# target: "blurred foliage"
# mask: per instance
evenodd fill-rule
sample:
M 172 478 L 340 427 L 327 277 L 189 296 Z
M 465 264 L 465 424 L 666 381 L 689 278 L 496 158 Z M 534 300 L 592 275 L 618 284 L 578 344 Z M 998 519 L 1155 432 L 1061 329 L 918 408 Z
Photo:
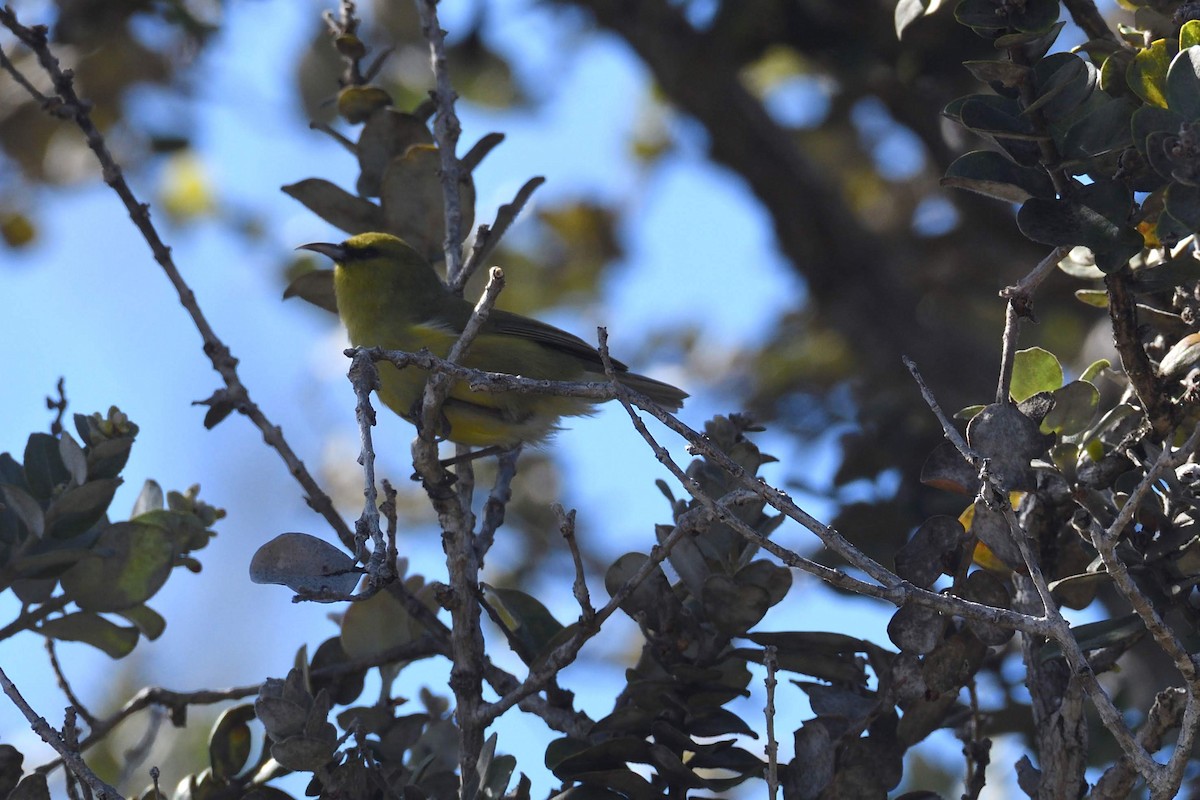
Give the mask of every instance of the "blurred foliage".
M 85 642 L 118 659 L 131 653 L 142 635 L 153 640 L 161 636 L 167 622 L 145 603 L 157 593 L 177 566 L 198 572 L 200 565 L 191 554 L 207 545 L 213 524 L 225 514 L 197 499 L 198 486 L 183 494 L 171 492 L 165 497 L 156 483 L 147 480 L 128 521 L 110 522 L 108 510 L 137 432 L 138 427 L 114 406 L 106 415 L 74 416 L 78 440 L 65 430 L 54 434 L 35 433 L 29 436 L 22 463 L 7 453 L 0 454 L 0 589 L 13 592 L 25 606 L 22 615 L 5 629 L 5 638 L 29 630 L 51 639 Z

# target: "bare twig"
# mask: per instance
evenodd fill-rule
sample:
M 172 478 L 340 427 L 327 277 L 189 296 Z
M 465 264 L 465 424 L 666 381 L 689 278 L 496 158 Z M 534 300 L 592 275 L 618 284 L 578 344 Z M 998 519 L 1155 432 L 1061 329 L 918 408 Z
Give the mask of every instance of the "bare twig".
M 437 106 L 434 128 L 434 137 L 437 144 L 441 163 L 441 178 L 444 202 L 446 238 L 444 244 L 448 284 L 456 286 L 462 267 L 462 223 L 463 215 L 459 190 L 462 171 L 456 150 L 461 128 L 454 106 L 457 97 L 450 80 L 444 39 L 445 33 L 440 27 L 437 11 L 437 0 L 415 0 L 425 39 L 429 42 L 432 69 L 436 87 L 431 93 Z
M 1064 4 L 1076 25 L 1092 40 L 1103 40 L 1128 49 L 1127 44 L 1120 39 L 1110 28 L 1093 0 L 1064 0 Z
M 1069 254 L 1071 248 L 1063 246 L 1054 249 L 1032 270 L 1023 278 L 1015 284 L 1008 286 L 999 293 L 1001 297 L 1014 303 L 1023 316 L 1031 316 L 1031 302 L 1032 294 L 1051 273 L 1061 260 Z
M 574 567 L 573 594 L 580 608 L 580 619 L 586 624 L 591 624 L 596 613 L 591 601 L 590 595 L 587 585 L 582 555 L 576 537 L 576 529 L 575 525 L 576 513 L 574 509 L 567 511 L 557 503 L 552 506 L 552 510 L 559 521 L 559 529 L 571 555 Z
M 1114 341 L 1125 373 L 1156 435 L 1166 442 L 1176 426 L 1176 410 L 1164 396 L 1161 383 L 1141 341 L 1142 334 L 1139 329 L 1135 298 L 1129 286 L 1130 274 L 1127 266 L 1105 276 L 1105 281 L 1108 292 L 1108 306 Z
M 62 609 L 71 602 L 64 594 L 50 599 L 31 610 L 26 606 L 12 622 L 0 629 L 0 642 L 22 631 L 33 630 L 36 624 L 50 615 Z
M 1006 306 L 1006 313 L 1005 326 L 1002 341 L 1002 356 L 995 399 L 995 403 L 1009 403 L 1016 350 L 1018 340 L 1021 315 L 1016 302 L 1010 298 Z
M 59 686 L 70 703 L 77 713 L 89 727 L 93 727 L 96 722 L 95 718 L 74 692 L 64 673 L 57 657 L 55 641 L 53 638 L 46 638 L 45 645 L 51 666 Z
M 504 522 L 507 505 L 512 496 L 511 484 L 516 474 L 516 469 L 521 447 L 503 450 L 497 459 L 497 473 L 493 487 L 484 505 L 482 522 L 476 545 L 481 568 L 486 554 L 491 548 L 496 532 Z
M 462 289 L 473 274 L 488 258 L 495 249 L 502 237 L 513 224 L 535 190 L 545 182 L 545 178 L 539 176 L 530 179 L 524 184 L 510 203 L 501 205 L 497 211 L 496 219 L 491 226 L 482 225 L 478 228 L 471 252 L 463 268 L 455 280 L 450 285 L 452 290 L 461 293 Z
M 35 732 L 60 755 L 69 770 L 95 792 L 99 798 L 107 800 L 120 800 L 121 796 L 115 788 L 105 783 L 89 768 L 80 755 L 80 748 L 69 747 L 60 734 L 42 717 L 36 713 L 2 669 L 0 669 L 0 687 L 26 718 Z
M 372 585 L 382 584 L 391 573 L 391 565 L 386 562 L 386 549 L 381 532 L 374 465 L 375 459 L 371 429 L 376 423 L 376 416 L 370 401 L 370 393 L 379 389 L 378 374 L 373 361 L 360 351 L 355 351 L 348 374 L 356 395 L 356 419 L 360 433 L 360 454 L 358 460 L 363 469 L 364 479 L 364 505 L 362 513 L 356 524 L 355 557 L 367 566 Z M 369 539 L 374 543 L 369 557 L 364 544 Z
M 776 673 L 777 665 L 777 648 L 773 645 L 767 645 L 763 651 L 763 663 L 766 669 L 765 687 L 766 695 L 766 704 L 764 709 L 767 741 L 765 748 L 767 759 L 767 780 L 769 800 L 776 800 L 779 786 L 778 771 L 778 743 L 775 736 L 775 689 L 777 685 Z

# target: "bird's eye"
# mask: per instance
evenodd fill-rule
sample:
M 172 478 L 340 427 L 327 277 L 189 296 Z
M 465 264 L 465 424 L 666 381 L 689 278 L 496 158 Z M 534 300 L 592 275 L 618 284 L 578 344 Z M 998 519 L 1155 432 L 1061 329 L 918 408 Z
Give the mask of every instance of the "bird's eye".
M 352 260 L 361 261 L 371 259 L 376 257 L 380 254 L 378 248 L 373 246 L 364 246 L 366 247 L 357 248 L 351 252 Z

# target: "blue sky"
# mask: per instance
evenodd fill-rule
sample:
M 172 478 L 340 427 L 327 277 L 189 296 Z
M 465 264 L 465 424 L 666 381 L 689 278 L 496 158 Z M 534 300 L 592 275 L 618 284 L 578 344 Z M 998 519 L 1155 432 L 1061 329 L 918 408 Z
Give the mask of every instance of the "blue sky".
M 235 417 L 207 432 L 192 401 L 206 397 L 220 384 L 200 350 L 200 340 L 111 190 L 97 182 L 39 196 L 42 239 L 25 252 L 0 251 L 0 312 L 8 334 L 1 338 L 0 449 L 20 454 L 27 434 L 49 425 L 43 399 L 64 374 L 73 412 L 90 413 L 116 403 L 142 427 L 113 513 L 127 514 L 145 477 L 177 490 L 200 482 L 202 498 L 229 511 L 197 574 L 177 573 L 152 603 L 170 622 L 160 641 L 138 645 L 135 680 L 183 690 L 246 684 L 285 674 L 299 645 L 314 647 L 335 631 L 326 606 L 291 604 L 288 590 L 248 583 L 249 556 L 267 539 L 288 529 L 328 535 L 281 463 L 245 420 Z M 496 46 L 516 60 L 520 74 L 538 76 L 544 103 L 531 113 L 461 108 L 465 144 L 494 129 L 508 137 L 476 172 L 481 222 L 534 173 L 549 179 L 538 199 L 596 196 L 624 204 L 631 212 L 622 234 L 628 254 L 592 306 L 550 318 L 589 339 L 596 323 L 606 323 L 618 354 L 659 329 L 702 319 L 706 346 L 715 354 L 755 342 L 804 292 L 775 249 L 769 223 L 739 180 L 705 162 L 703 134 L 686 120 L 667 119 L 678 149 L 650 171 L 630 161 L 626 141 L 647 101 L 646 73 L 621 45 L 603 37 L 582 37 L 571 24 L 536 4 L 505 0 L 493 14 Z M 357 435 L 338 331 L 330 317 L 279 298 L 278 268 L 296 244 L 342 237 L 278 190 L 280 185 L 316 174 L 350 187 L 355 167 L 348 154 L 296 116 L 290 65 L 311 34 L 321 4 L 266 0 L 232 4 L 220 38 L 199 69 L 196 143 L 199 157 L 223 201 L 265 216 L 271 234 L 257 246 L 229 237 L 219 225 L 203 223 L 185 230 L 161 229 L 213 326 L 241 361 L 240 371 L 252 394 L 314 471 L 336 458 L 342 470 L 353 468 Z M 613 554 L 650 547 L 653 527 L 670 513 L 652 481 L 667 475 L 616 408 L 572 424 L 553 445 L 566 470 L 563 504 L 578 509 L 585 530 L 602 537 Z M 798 574 L 792 599 L 765 626 L 838 630 L 884 641 L 888 609 L 868 600 L 835 600 Z M 628 657 L 627 625 L 591 646 L 563 679 L 593 717 L 606 713 L 622 677 L 607 659 Z M 0 664 L 53 723 L 64 704 L 48 674 L 40 640 L 27 634 L 0 644 Z M 510 713 L 499 727 L 501 751 L 515 752 L 539 794 L 552 786 L 540 750 L 552 736 L 539 721 Z M 85 646 L 63 645 L 60 657 L 86 701 L 101 703 L 103 683 L 118 666 Z M 712 414 L 737 410 L 738 398 L 660 365 L 636 364 L 685 385 L 693 396 L 681 417 L 695 428 Z M 411 428 L 383 413 L 375 440 L 391 477 L 402 482 Z M 803 452 L 767 434 L 762 445 L 823 485 L 834 461 L 828 447 Z M 436 580 L 444 573 L 437 533 L 413 530 L 400 543 L 417 570 Z M 802 120 L 822 98 L 812 87 L 792 87 L 774 101 L 778 113 Z M 0 740 L 29 744 L 32 737 L 12 706 L 0 704 Z M 444 690 L 444 664 L 403 673 L 408 697 L 422 682 Z M 575 608 L 563 575 L 561 589 L 546 593 L 551 610 L 567 621 Z M 444 0 L 443 26 L 453 30 L 473 4 Z M 149 93 L 138 104 L 150 116 L 175 113 L 171 103 Z M 807 533 L 786 526 L 779 539 L 800 550 L 812 545 Z M 784 685 L 791 711 L 791 728 L 803 718 L 803 694 Z M 154 176 L 134 176 L 135 191 L 145 200 L 153 198 Z M 0 621 L 18 611 L 11 596 L 0 596 Z M 809 497 L 807 509 L 827 519 L 830 509 Z M 740 708 L 749 716 L 763 705 L 758 694 Z M 677 441 L 665 440 L 681 463 L 689 458 Z M 30 746 L 28 765 L 42 762 L 46 751 Z M 791 737 L 783 737 L 781 758 L 790 758 Z

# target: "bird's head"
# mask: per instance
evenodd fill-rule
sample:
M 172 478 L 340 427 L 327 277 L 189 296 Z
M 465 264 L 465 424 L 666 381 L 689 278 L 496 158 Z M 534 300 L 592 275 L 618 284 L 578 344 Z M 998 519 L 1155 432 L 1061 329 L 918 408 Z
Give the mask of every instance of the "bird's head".
M 368 232 L 355 235 L 340 243 L 311 243 L 297 247 L 327 256 L 335 262 L 334 286 L 338 296 L 339 312 L 344 304 L 343 299 L 353 295 L 362 303 L 382 306 L 389 303 L 395 308 L 422 309 L 440 301 L 448 291 L 426 259 L 402 239 L 388 233 Z
M 358 264 L 374 262 L 386 262 L 400 264 L 426 264 L 424 258 L 402 239 L 391 234 L 378 232 L 367 232 L 353 236 L 338 244 L 328 243 L 312 243 L 301 245 L 296 249 L 305 249 L 327 256 L 339 266 L 350 267 Z

